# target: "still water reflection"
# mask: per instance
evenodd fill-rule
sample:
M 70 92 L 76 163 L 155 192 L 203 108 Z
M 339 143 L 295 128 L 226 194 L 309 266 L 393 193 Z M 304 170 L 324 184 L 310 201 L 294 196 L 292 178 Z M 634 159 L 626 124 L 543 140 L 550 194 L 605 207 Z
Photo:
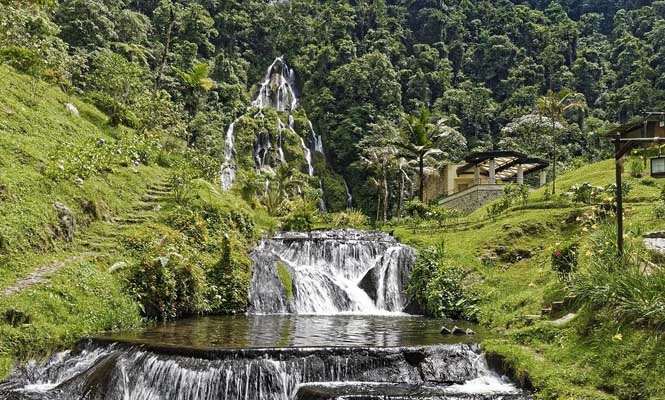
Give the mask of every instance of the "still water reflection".
M 444 343 L 477 342 L 480 336 L 442 336 L 439 331 L 443 321 L 410 316 L 398 316 L 339 315 L 331 316 L 305 315 L 246 315 L 234 316 L 201 317 L 154 325 L 140 331 L 123 332 L 109 336 L 114 339 L 184 346 L 220 348 L 242 348 L 291 347 L 406 346 L 431 345 Z M 463 328 L 470 327 L 478 333 L 478 327 L 458 322 L 453 323 Z M 452 326 L 453 322 L 449 322 L 445 325 Z

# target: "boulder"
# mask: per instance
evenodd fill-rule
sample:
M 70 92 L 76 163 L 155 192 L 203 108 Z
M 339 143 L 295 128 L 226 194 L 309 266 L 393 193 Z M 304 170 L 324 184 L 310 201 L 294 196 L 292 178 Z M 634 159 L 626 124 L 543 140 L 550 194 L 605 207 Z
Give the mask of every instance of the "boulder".
M 65 103 L 65 108 L 74 116 L 79 117 L 80 115 L 79 111 L 76 106 L 71 103 Z
M 58 231 L 60 235 L 64 240 L 69 242 L 73 240 L 76 228 L 75 220 L 71 209 L 64 204 L 56 200 L 53 205 L 56 210 L 59 224 L 59 229 Z
M 475 335 L 476 333 L 472 329 L 468 328 L 467 328 L 465 332 L 466 335 Z
M 452 333 L 450 329 L 449 330 L 446 326 L 442 326 L 440 330 L 440 333 L 443 335 L 450 335 Z
M 374 302 L 376 302 L 378 297 L 377 288 L 377 283 L 378 279 L 377 274 L 377 267 L 374 267 L 367 272 L 358 285 L 362 289 L 363 289 Z
M 465 330 L 462 330 L 464 329 L 457 327 L 459 326 L 454 326 L 452 329 L 451 333 L 454 335 L 461 336 L 466 334 Z

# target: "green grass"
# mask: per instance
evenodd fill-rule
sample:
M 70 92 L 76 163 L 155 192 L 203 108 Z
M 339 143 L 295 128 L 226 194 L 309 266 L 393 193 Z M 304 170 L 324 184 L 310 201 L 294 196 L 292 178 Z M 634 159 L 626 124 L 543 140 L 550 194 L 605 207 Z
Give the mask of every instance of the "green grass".
M 110 257 L 88 262 L 74 263 L 57 272 L 47 285 L 35 286 L 25 290 L 13 296 L 0 298 L 0 355 L 4 358 L 13 357 L 21 360 L 45 354 L 49 350 L 68 346 L 84 336 L 107 330 L 133 327 L 139 325 L 141 321 L 137 305 L 123 290 L 120 282 L 105 270 L 114 262 Z
M 557 244 L 575 240 L 586 244 L 592 231 L 585 231 L 575 217 L 592 207 L 564 202 L 552 209 L 552 202 L 543 202 L 544 188 L 532 192 L 527 207 L 509 209 L 494 220 L 486 220 L 487 207 L 483 207 L 470 215 L 469 219 L 479 221 L 466 229 L 453 231 L 434 227 L 414 228 L 410 226 L 397 226 L 394 234 L 401 240 L 418 248 L 444 243 L 449 261 L 469 271 L 468 283 L 480 296 L 479 319 L 495 336 L 482 344 L 489 355 L 498 355 L 518 379 L 531 382 L 537 390 L 537 399 L 651 399 L 665 398 L 662 378 L 665 374 L 663 335 L 661 331 L 628 322 L 620 323 L 615 320 L 616 313 L 580 309 L 578 318 L 565 326 L 556 327 L 545 321 L 534 321 L 532 315 L 539 315 L 542 308 L 566 296 L 570 292 L 551 269 L 551 254 Z M 626 171 L 623 176 L 633 187 L 626 205 L 625 230 L 631 237 L 639 237 L 648 231 L 665 229 L 665 221 L 654 219 L 653 203 L 660 193 L 661 180 L 654 186 L 644 185 Z M 614 161 L 608 160 L 565 173 L 557 181 L 560 194 L 578 183 L 588 182 L 599 186 L 614 183 Z M 520 260 L 515 257 L 525 253 L 531 256 Z
M 126 228 L 108 219 L 136 213 L 130 209 L 138 203 L 151 184 L 166 181 L 176 170 L 147 162 L 135 167 L 127 162 L 129 151 L 141 151 L 133 144 L 150 137 L 123 127 L 110 127 L 104 114 L 84 102 L 42 82 L 37 82 L 4 66 L 0 66 L 0 291 L 23 279 L 38 268 L 86 251 L 84 244 L 91 236 L 93 242 L 101 242 L 118 253 L 101 252 L 100 256 L 69 264 L 52 275 L 45 283 L 31 286 L 15 295 L 0 298 L 0 378 L 6 375 L 15 362 L 45 355 L 54 350 L 67 347 L 82 337 L 102 331 L 134 327 L 142 323 L 139 305 L 127 292 L 124 281 L 125 271 L 107 272 L 109 267 L 119 261 L 128 262 L 129 268 L 140 259 L 122 243 L 137 232 L 145 232 L 158 241 L 161 232 L 150 229 L 164 219 L 170 207 L 166 206 L 160 212 L 145 212 L 156 220 Z M 194 202 L 205 210 L 219 210 L 233 220 L 223 222 L 224 229 L 244 229 L 247 239 L 255 227 L 267 231 L 275 230 L 276 222 L 263 211 L 253 210 L 232 193 L 221 192 L 209 183 L 197 180 L 191 188 Z M 76 222 L 76 233 L 73 242 L 66 242 L 57 232 L 58 223 L 54 201 L 64 202 L 71 210 Z M 76 174 L 60 173 L 57 167 L 60 158 L 64 159 Z M 80 112 L 80 117 L 73 116 L 65 108 L 64 103 L 74 103 Z M 200 253 L 206 262 L 213 265 L 221 255 L 217 252 L 210 255 Z M 87 151 L 101 139 L 104 143 L 101 151 Z M 122 154 L 105 151 L 106 148 L 121 149 Z M 85 179 L 81 182 L 76 178 L 80 171 Z M 243 251 L 234 260 L 247 256 Z M 75 164 L 83 158 L 87 163 Z M 245 240 L 247 248 L 252 240 Z

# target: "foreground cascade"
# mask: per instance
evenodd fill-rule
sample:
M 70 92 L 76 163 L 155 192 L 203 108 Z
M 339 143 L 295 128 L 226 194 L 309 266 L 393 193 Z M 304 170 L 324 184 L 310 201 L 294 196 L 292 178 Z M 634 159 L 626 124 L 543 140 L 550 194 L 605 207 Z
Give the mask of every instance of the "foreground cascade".
M 415 252 L 411 247 L 401 244 L 391 236 L 382 232 L 368 232 L 348 229 L 346 230 L 316 231 L 309 233 L 290 232 L 277 234 L 273 238 L 262 241 L 252 254 L 254 272 L 250 294 L 250 313 L 263 313 L 333 314 L 347 312 L 366 313 L 403 312 L 408 304 L 404 294 L 415 259 Z
M 42 362 L 32 362 L 15 370 L 0 386 L 0 398 L 11 400 L 45 400 L 76 399 L 99 400 L 227 400 L 422 399 L 450 399 L 489 400 L 530 399 L 529 395 L 490 369 L 477 344 L 435 344 L 442 338 L 427 320 L 405 314 L 409 307 L 404 293 L 415 259 L 415 251 L 386 233 L 351 230 L 332 230 L 307 233 L 280 233 L 259 243 L 252 253 L 254 273 L 248 301 L 250 313 L 244 316 L 220 317 L 223 323 L 215 325 L 209 317 L 149 328 L 135 336 L 129 333 L 83 340 L 71 350 L 59 353 Z M 203 337 L 202 341 L 192 341 L 192 335 Z

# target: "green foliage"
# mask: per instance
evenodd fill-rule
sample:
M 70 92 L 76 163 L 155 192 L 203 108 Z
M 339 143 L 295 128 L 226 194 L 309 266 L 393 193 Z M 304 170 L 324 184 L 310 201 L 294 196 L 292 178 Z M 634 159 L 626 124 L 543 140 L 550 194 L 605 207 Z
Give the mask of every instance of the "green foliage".
M 655 218 L 660 219 L 665 219 L 665 202 L 661 201 L 659 201 L 655 206 L 653 210 L 653 214 Z
M 116 100 L 112 96 L 99 92 L 92 92 L 87 95 L 87 99 L 101 111 L 107 114 L 110 118 L 109 123 L 113 126 L 117 126 L 121 124 L 131 128 L 140 128 L 140 120 L 126 105 Z
M 630 175 L 635 178 L 640 178 L 643 176 L 645 169 L 644 160 L 639 157 L 632 157 L 629 162 L 629 165 Z
M 509 208 L 515 205 L 524 205 L 528 202 L 529 190 L 527 185 L 519 185 L 509 184 L 504 187 L 504 194 L 500 199 L 490 204 L 487 210 L 487 213 L 490 218 L 494 219 L 499 215 Z
M 410 276 L 407 291 L 411 299 L 421 305 L 428 315 L 441 318 L 462 319 L 475 319 L 477 311 L 476 305 L 477 299 L 463 284 L 465 273 L 461 268 L 453 265 L 446 257 L 444 244 L 442 242 L 439 246 L 427 248 L 419 252 L 416 264 Z
M 353 209 L 349 209 L 349 210 L 332 213 L 328 213 L 321 215 L 322 222 L 326 225 L 337 228 L 359 228 L 361 229 L 367 227 L 369 220 L 367 216 L 362 211 Z
M 60 146 L 54 153 L 49 155 L 49 160 L 44 169 L 44 175 L 53 180 L 68 180 L 76 177 L 84 179 L 100 173 L 111 172 L 116 168 L 142 164 L 148 164 L 153 161 L 159 148 L 159 143 L 157 138 L 147 135 L 128 133 L 117 141 L 91 140 Z
M 552 270 L 556 272 L 562 280 L 567 280 L 571 273 L 575 272 L 577 268 L 578 250 L 578 244 L 574 242 L 572 243 L 560 244 L 556 246 L 551 256 L 551 264 Z
M 602 310 L 612 314 L 617 321 L 634 324 L 661 327 L 665 324 L 665 290 L 665 271 L 661 266 L 648 262 L 648 255 L 640 239 L 626 238 L 624 256 L 619 257 L 616 245 L 616 228 L 611 225 L 605 225 L 592 235 L 589 242 L 581 249 L 580 270 L 572 276 L 573 288 L 581 302 L 594 310 Z
M 285 290 L 287 299 L 291 300 L 293 296 L 293 282 L 289 271 L 282 261 L 277 261 L 277 269 L 278 275 L 283 286 Z
M 205 298 L 206 284 L 204 271 L 195 261 L 175 252 L 171 252 L 154 258 L 154 254 L 146 255 L 140 263 L 132 267 L 128 280 L 128 292 L 141 303 L 143 314 L 151 318 L 158 318 L 164 320 L 200 313 L 209 310 Z
M 316 208 L 314 203 L 301 200 L 291 202 L 290 207 L 291 211 L 282 219 L 282 230 L 289 231 L 295 231 L 306 232 L 311 231 L 314 223 L 316 212 Z

